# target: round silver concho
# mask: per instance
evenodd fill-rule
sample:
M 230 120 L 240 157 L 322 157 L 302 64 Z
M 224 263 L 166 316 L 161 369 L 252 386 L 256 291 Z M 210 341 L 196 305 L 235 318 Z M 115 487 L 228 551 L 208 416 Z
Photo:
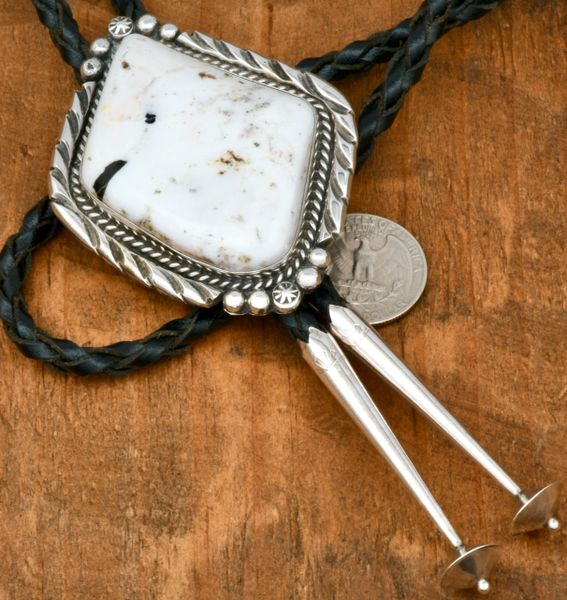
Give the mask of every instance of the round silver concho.
M 108 28 L 110 34 L 113 38 L 118 40 L 123 38 L 131 34 L 134 30 L 134 23 L 132 19 L 122 16 L 118 16 L 120 17 L 116 17 L 110 21 Z
M 290 313 L 297 309 L 302 299 L 302 294 L 297 284 L 288 281 L 284 281 L 277 285 L 274 289 L 272 293 L 273 300 L 276 311 L 283 314 Z

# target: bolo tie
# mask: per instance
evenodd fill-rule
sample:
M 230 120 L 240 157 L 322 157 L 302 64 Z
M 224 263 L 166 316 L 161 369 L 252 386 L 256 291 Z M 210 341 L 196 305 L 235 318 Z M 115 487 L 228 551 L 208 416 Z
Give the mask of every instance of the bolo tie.
M 322 57 L 305 59 L 296 68 L 198 32 L 188 33 L 147 13 L 140 1 L 113 1 L 120 14 L 109 23 L 107 34 L 89 45 L 82 37 L 66 0 L 33 0 L 34 6 L 65 61 L 73 67 L 82 85 L 74 96 L 55 149 L 49 177 L 50 194 L 27 214 L 19 232 L 8 240 L 0 256 L 0 312 L 7 334 L 25 355 L 76 375 L 122 374 L 186 350 L 196 339 L 238 315 L 274 315 L 297 342 L 305 360 L 419 501 L 456 553 L 440 580 L 444 588 L 489 591 L 488 578 L 496 559 L 495 544 L 466 547 L 360 380 L 344 351 L 355 355 L 423 413 L 521 504 L 512 522 L 513 534 L 543 528 L 558 529 L 559 483 L 551 484 L 530 495 L 489 455 L 381 338 L 364 314 L 364 298 L 379 294 L 395 296 L 396 286 L 385 292 L 379 284 L 381 274 L 400 268 L 394 224 L 365 215 L 346 215 L 352 178 L 371 153 L 377 136 L 391 126 L 410 88 L 419 81 L 434 43 L 447 31 L 479 18 L 500 4 L 500 0 L 425 1 L 410 20 Z M 81 347 L 71 341 L 54 338 L 37 326 L 27 309 L 22 288 L 34 251 L 53 236 L 58 220 L 100 257 L 148 287 L 196 308 L 187 317 L 173 321 L 145 338 L 100 348 Z M 385 80 L 373 91 L 356 120 L 350 102 L 328 82 L 363 72 L 380 63 L 389 63 Z M 378 267 L 372 262 L 372 238 L 386 240 Z M 396 317 L 410 308 L 397 304 Z M 420 286 L 410 304 L 416 301 L 424 286 Z

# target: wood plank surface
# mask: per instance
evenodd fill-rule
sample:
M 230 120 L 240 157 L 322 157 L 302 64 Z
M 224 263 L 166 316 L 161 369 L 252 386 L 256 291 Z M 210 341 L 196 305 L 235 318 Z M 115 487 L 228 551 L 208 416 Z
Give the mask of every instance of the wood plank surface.
M 437 577 L 453 554 L 405 488 L 304 363 L 294 343 L 272 318 L 241 318 L 203 340 L 185 355 L 120 379 L 68 377 L 25 358 L 0 333 L 0 600 L 225 600 L 253 599 L 342 600 L 442 598 Z M 515 0 L 479 21 L 448 34 L 435 48 L 423 81 L 411 93 L 401 115 L 354 182 L 351 210 L 376 213 L 400 222 L 417 236 L 429 257 L 430 277 L 424 298 L 405 319 L 381 329 L 386 339 L 528 492 L 564 476 L 567 387 L 567 216 L 565 190 L 565 3 L 554 0 Z M 463 537 L 470 544 L 498 542 L 504 545 L 493 581 L 495 599 L 553 600 L 567 597 L 564 531 L 511 538 L 508 529 L 517 504 L 459 450 L 361 365 L 363 380 Z M 44 195 L 51 153 L 76 84 L 28 2 L 0 1 L 0 182 L 0 241 L 16 230 L 26 210 Z M 294 64 L 303 56 L 319 54 L 392 25 L 415 11 L 419 0 L 247 0 L 183 1 L 147 0 L 149 11 L 188 30 L 197 29 Z M 138 337 L 184 312 L 185 308 L 117 274 L 63 230 L 37 257 L 27 290 L 32 312 L 46 330 L 90 345 Z M 77 0 L 71 3 L 89 40 L 103 33 L 112 12 L 106 0 Z M 339 85 L 357 108 L 384 73 L 383 67 Z

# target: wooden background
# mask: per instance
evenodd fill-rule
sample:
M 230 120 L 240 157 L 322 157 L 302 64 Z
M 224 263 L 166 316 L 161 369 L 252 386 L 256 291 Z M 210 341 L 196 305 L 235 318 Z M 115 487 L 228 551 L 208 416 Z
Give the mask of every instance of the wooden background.
M 452 555 L 450 549 L 394 474 L 360 434 L 301 359 L 297 348 L 272 319 L 244 318 L 209 336 L 184 356 L 120 379 L 67 377 L 22 357 L 0 333 L 0 600 L 411 599 L 441 598 L 437 575 Z M 554 0 L 516 0 L 466 28 L 450 33 L 435 49 L 423 82 L 411 93 L 400 117 L 356 180 L 351 209 L 384 215 L 407 226 L 421 241 L 431 265 L 429 285 L 418 307 L 403 320 L 382 329 L 383 335 L 501 463 L 530 491 L 565 475 L 567 289 L 565 169 L 565 44 L 560 25 L 567 12 L 565 3 Z M 364 381 L 467 543 L 503 542 L 501 561 L 493 579 L 496 599 L 557 599 L 566 597 L 565 532 L 512 538 L 508 532 L 516 502 L 363 367 Z M 28 3 L 0 0 L 0 182 L 0 241 L 16 230 L 25 211 L 46 192 L 46 176 L 52 151 L 75 84 Z M 293 63 L 389 26 L 414 12 L 419 0 L 217 0 L 213 1 L 147 0 L 147 7 L 156 15 Z M 28 289 L 31 309 L 47 330 L 92 345 L 140 336 L 183 312 L 185 308 L 118 275 L 64 231 L 37 258 Z M 78 0 L 71 2 L 89 40 L 104 32 L 111 13 L 108 1 Z M 380 69 L 340 85 L 356 107 L 385 72 Z

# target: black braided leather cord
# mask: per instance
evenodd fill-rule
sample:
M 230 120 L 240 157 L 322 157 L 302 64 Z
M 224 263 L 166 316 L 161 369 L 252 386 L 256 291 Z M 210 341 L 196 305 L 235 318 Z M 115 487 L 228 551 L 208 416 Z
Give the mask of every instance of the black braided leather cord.
M 80 68 L 87 55 L 89 45 L 80 33 L 77 23 L 73 17 L 72 12 L 66 0 L 31 0 L 43 25 L 48 28 L 53 42 L 59 50 L 64 61 L 74 69 L 76 77 L 80 80 Z
M 329 81 L 336 81 L 344 78 L 350 74 L 364 72 L 378 64 L 388 62 L 408 39 L 410 32 L 410 26 L 420 13 L 425 13 L 430 2 L 426 1 L 419 9 L 415 16 L 404 20 L 394 27 L 388 30 L 374 34 L 365 40 L 354 41 L 341 50 L 330 52 L 324 56 L 304 59 L 296 66 L 299 70 L 311 72 Z M 461 26 L 472 20 L 480 18 L 502 1 L 498 2 L 491 0 L 464 0 L 448 2 L 447 18 L 445 26 L 446 30 Z
M 312 293 L 307 296 L 305 300 L 308 304 L 317 310 L 323 317 L 325 321 L 330 322 L 329 307 L 333 305 L 338 306 L 347 306 L 346 302 L 340 295 L 334 286 L 330 278 L 327 275 L 321 285 Z
M 9 239 L 0 255 L 0 315 L 7 333 L 24 355 L 47 363 L 61 370 L 82 375 L 103 374 L 118 375 L 133 369 L 149 365 L 162 359 L 185 351 L 195 340 L 227 320 L 229 316 L 224 312 L 222 304 L 209 309 L 199 309 L 191 316 L 171 321 L 150 335 L 140 340 L 120 342 L 101 348 L 82 347 L 71 341 L 54 338 L 38 327 L 28 312 L 22 288 L 24 281 L 32 263 L 33 252 L 52 237 L 58 227 L 58 221 L 52 211 L 48 198 L 44 198 L 41 202 L 31 209 L 25 217 L 20 231 Z
M 146 13 L 143 2 L 140 0 L 112 0 L 112 3 L 115 9 L 119 14 L 127 16 L 135 20 L 141 16 Z
M 449 8 L 457 3 L 444 0 L 427 0 L 410 23 L 408 36 L 406 41 L 395 54 L 389 63 L 386 78 L 374 91 L 363 107 L 359 117 L 359 136 L 358 159 L 360 166 L 370 156 L 376 137 L 390 127 L 402 106 L 407 93 L 412 86 L 419 82 L 425 67 L 429 59 L 432 46 L 448 29 L 448 22 L 451 12 Z M 482 10 L 478 10 L 464 0 L 462 18 L 477 19 L 489 10 L 498 6 L 503 0 L 494 0 L 484 6 Z
M 288 329 L 294 339 L 309 343 L 309 329 L 313 327 L 322 331 L 326 331 L 322 324 L 312 311 L 308 309 L 306 305 L 302 305 L 293 312 L 285 315 L 279 314 L 275 315 L 280 322 Z
M 43 25 L 49 30 L 53 42 L 59 50 L 64 61 L 72 67 L 77 78 L 81 81 L 80 68 L 88 54 L 89 44 L 81 34 L 78 25 L 66 0 L 31 0 Z M 111 0 L 118 13 L 136 19 L 146 12 L 142 0 Z
M 22 287 L 31 263 L 32 254 L 38 246 L 50 239 L 59 224 L 49 205 L 48 199 L 44 199 L 28 213 L 19 232 L 8 240 L 0 256 L 0 315 L 8 335 L 26 356 L 47 362 L 57 368 L 81 374 L 116 374 L 147 365 L 184 350 L 196 339 L 227 319 L 221 307 L 197 311 L 191 316 L 171 322 L 142 340 L 123 342 L 100 348 L 83 348 L 70 341 L 53 338 L 37 327 L 27 310 Z M 386 79 L 374 92 L 363 108 L 360 119 L 359 165 L 369 156 L 375 137 L 391 125 L 410 87 L 418 82 L 429 57 L 431 47 L 447 30 L 478 18 L 500 4 L 502 0 L 426 0 L 412 19 L 407 19 L 388 31 L 376 34 L 367 40 L 351 44 L 343 50 L 318 59 L 312 58 L 301 62 L 299 68 L 317 73 L 326 79 L 339 79 L 352 72 L 362 71 L 377 63 L 390 61 Z M 64 60 L 73 67 L 77 76 L 88 51 L 88 44 L 81 35 L 66 0 L 32 0 L 42 23 L 47 27 Z M 293 315 L 279 318 L 298 339 L 319 321 L 306 309 L 302 308 Z M 323 314 L 330 303 L 343 302 L 327 279 L 320 290 L 307 301 Z M 114 7 L 121 13 L 136 19 L 145 12 L 141 0 L 112 0 Z

